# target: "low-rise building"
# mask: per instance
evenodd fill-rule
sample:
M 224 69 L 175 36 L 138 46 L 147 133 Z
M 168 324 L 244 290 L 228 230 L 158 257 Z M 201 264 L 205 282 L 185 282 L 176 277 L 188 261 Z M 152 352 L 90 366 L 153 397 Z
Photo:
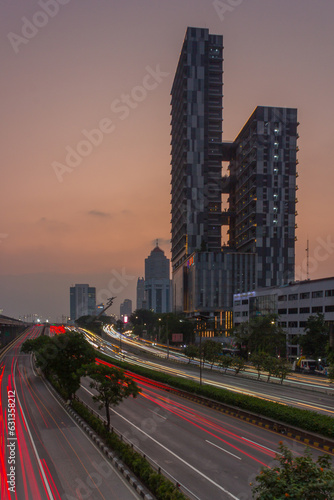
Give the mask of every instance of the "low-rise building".
M 292 346 L 296 337 L 305 333 L 306 322 L 310 316 L 319 313 L 323 314 L 326 323 L 330 325 L 334 323 L 334 277 L 319 279 L 309 280 L 291 283 L 287 285 L 276 287 L 270 287 L 259 289 L 246 293 L 233 294 L 233 321 L 235 326 L 252 318 L 259 315 L 274 314 L 278 316 L 278 326 L 281 326 L 287 334 L 287 345 L 289 349 L 289 355 L 293 356 L 299 354 Z

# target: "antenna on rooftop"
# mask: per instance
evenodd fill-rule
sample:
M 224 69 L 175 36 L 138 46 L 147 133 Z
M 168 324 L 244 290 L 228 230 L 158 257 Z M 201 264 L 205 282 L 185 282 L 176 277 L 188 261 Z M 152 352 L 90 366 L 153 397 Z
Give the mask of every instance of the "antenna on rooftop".
M 306 255 L 307 259 L 307 280 L 309 280 L 309 240 L 307 239 Z

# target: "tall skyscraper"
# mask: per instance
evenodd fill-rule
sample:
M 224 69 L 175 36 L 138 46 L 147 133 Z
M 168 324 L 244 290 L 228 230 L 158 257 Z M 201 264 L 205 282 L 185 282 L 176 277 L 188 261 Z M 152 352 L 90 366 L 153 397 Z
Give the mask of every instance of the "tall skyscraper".
M 145 279 L 143 278 L 138 278 L 137 283 L 137 292 L 136 309 L 144 309 L 146 308 L 145 291 Z
M 221 250 L 221 222 L 218 217 L 221 210 L 221 192 L 220 188 L 221 172 L 222 110 L 223 38 L 219 35 L 210 35 L 208 29 L 188 28 L 179 60 L 171 93 L 171 180 L 172 266 L 179 265 L 187 256 L 197 249 Z
M 150 256 L 145 259 L 145 285 L 146 305 L 147 309 L 150 309 L 157 313 L 163 313 L 170 312 L 170 296 L 171 292 L 170 281 L 170 262 L 165 255 L 163 251 L 159 248 L 158 241 L 156 247 L 151 252 Z
M 71 321 L 75 321 L 77 319 L 82 316 L 91 315 L 95 315 L 96 307 L 96 287 L 91 287 L 87 284 L 77 284 L 73 287 L 70 287 L 70 315 Z
M 129 317 L 132 313 L 132 302 L 130 299 L 126 299 L 121 303 L 120 308 L 120 316 L 122 320 L 124 320 L 124 316 L 128 316 Z
M 171 92 L 171 214 L 173 293 L 173 311 L 184 311 L 190 315 L 202 314 L 220 319 L 220 327 L 226 331 L 230 322 L 229 314 L 233 304 L 233 293 L 245 293 L 258 287 L 281 285 L 294 279 L 296 194 L 297 109 L 258 106 L 233 142 L 222 142 L 222 103 L 223 43 L 221 35 L 211 35 L 207 29 L 188 28 L 186 33 Z
M 254 111 L 234 142 L 234 152 L 229 166 L 230 176 L 229 209 L 230 214 L 229 235 L 229 246 L 240 252 L 254 252 L 257 257 L 256 287 L 279 286 L 294 280 L 295 258 L 295 240 L 296 192 L 298 188 L 296 184 L 297 146 L 297 109 L 258 106 Z

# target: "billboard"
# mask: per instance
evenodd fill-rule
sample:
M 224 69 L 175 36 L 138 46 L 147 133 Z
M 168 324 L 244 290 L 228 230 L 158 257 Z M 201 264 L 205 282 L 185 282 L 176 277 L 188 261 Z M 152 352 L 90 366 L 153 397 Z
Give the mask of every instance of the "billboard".
M 181 342 L 182 344 L 183 340 L 183 334 L 181 333 L 173 333 L 172 336 L 172 342 Z

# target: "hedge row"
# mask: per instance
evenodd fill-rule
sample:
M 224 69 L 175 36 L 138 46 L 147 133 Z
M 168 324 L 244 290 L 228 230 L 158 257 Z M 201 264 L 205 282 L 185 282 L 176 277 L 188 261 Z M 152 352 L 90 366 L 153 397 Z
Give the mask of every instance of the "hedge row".
M 309 432 L 316 433 L 328 438 L 334 438 L 334 418 L 326 415 L 319 414 L 315 412 L 292 407 L 250 396 L 233 392 L 208 385 L 201 385 L 197 382 L 191 381 L 139 366 L 113 359 L 101 353 L 97 353 L 99 358 L 112 363 L 124 369 L 146 377 L 184 391 L 198 395 L 247 411 L 254 413 Z
M 74 399 L 71 404 L 72 408 L 82 417 L 99 436 L 103 438 L 105 442 L 132 471 L 158 500 L 187 500 L 187 497 L 170 481 L 154 470 L 145 458 L 135 451 L 128 445 L 121 441 L 117 435 L 107 430 L 103 423 L 88 410 L 83 404 Z

